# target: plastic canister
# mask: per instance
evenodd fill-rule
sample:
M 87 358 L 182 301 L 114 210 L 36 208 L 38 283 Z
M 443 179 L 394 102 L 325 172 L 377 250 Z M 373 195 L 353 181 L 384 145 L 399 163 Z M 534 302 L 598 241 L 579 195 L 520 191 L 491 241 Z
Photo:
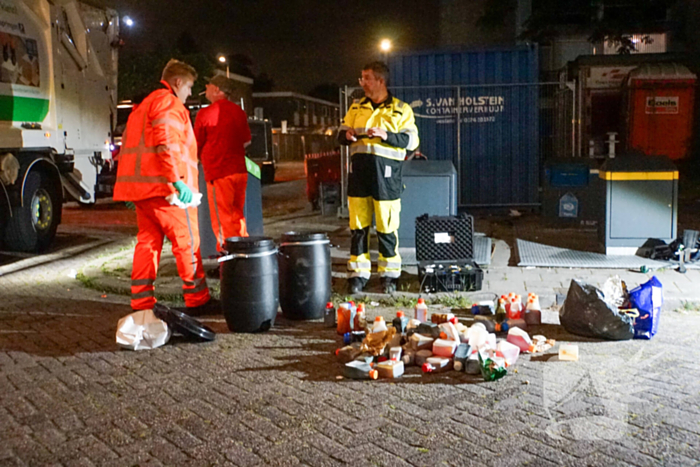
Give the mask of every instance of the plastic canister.
M 343 372 L 343 376 L 350 379 L 378 379 L 378 371 L 374 369 L 371 365 L 365 362 L 359 361 L 351 361 L 344 366 Z
M 433 356 L 433 354 L 431 350 L 420 350 L 415 353 L 415 365 L 423 367 L 422 366 L 425 362 L 426 364 L 427 359 Z
M 428 308 L 423 298 L 419 298 L 416 305 L 414 309 L 415 315 L 413 316 L 417 319 L 422 322 L 426 322 L 428 319 Z
M 517 346 L 505 340 L 501 340 L 498 344 L 497 349 L 503 356 L 505 360 L 507 365 L 513 365 L 517 360 L 520 353 L 520 348 Z
M 478 359 L 478 352 L 472 352 L 467 359 L 467 363 L 465 369 L 465 373 L 472 375 L 477 375 L 481 373 L 481 368 L 480 363 Z
M 450 358 L 453 356 L 458 345 L 458 341 L 450 340 L 438 339 L 433 343 L 433 347 L 432 351 L 435 356 L 446 357 Z
M 410 337 L 410 343 L 412 348 L 417 351 L 419 350 L 432 349 L 432 347 L 434 340 L 432 337 L 425 336 L 421 334 L 415 333 Z
M 403 361 L 386 360 L 388 361 L 381 362 L 376 365 L 376 368 L 378 372 L 378 376 L 381 378 L 398 378 L 404 374 L 404 365 Z
M 272 239 L 265 237 L 231 237 L 226 239 L 226 250 L 228 254 L 218 259 L 221 269 L 221 300 L 223 313 L 229 329 L 233 332 L 253 332 L 269 330 L 274 323 L 279 305 L 279 281 L 277 249 Z M 318 316 L 319 319 L 329 297 L 325 297 Z
M 402 362 L 403 360 L 404 366 L 410 366 L 415 364 L 415 357 L 416 353 L 417 352 L 412 349 L 408 348 L 403 351 L 403 355 L 401 357 Z
M 331 295 L 331 264 L 330 241 L 325 233 L 303 232 L 286 232 L 281 237 L 279 251 L 279 292 L 280 306 L 285 317 L 289 319 L 302 320 L 318 319 L 323 316 L 324 308 Z
M 429 357 L 426 361 L 421 367 L 424 372 L 438 372 L 447 371 L 452 369 L 452 360 L 448 358 L 442 357 Z
M 579 350 L 577 345 L 567 344 L 560 344 L 558 358 L 562 361 L 578 361 L 579 357 Z
M 476 323 L 470 327 L 467 333 L 468 343 L 472 348 L 477 349 L 485 345 L 487 341 L 489 334 L 483 325 L 479 323 Z
M 475 316 L 475 318 L 476 322 L 480 323 L 484 326 L 487 331 L 492 333 L 497 331 L 497 327 L 496 325 L 497 323 L 490 318 L 485 316 Z
M 507 339 L 508 342 L 515 345 L 519 348 L 521 352 L 525 352 L 530 351 L 533 345 L 532 341 L 530 337 L 526 332 L 519 328 L 514 327 L 514 328 L 509 329 Z
M 460 341 L 459 334 L 455 325 L 449 322 L 447 323 L 443 323 L 439 325 L 440 330 L 445 333 L 447 340 L 453 340 L 458 342 Z
M 390 359 L 390 360 L 397 361 L 401 360 L 402 348 L 400 347 L 392 347 L 389 349 Z
M 541 325 L 541 312 L 538 295 L 533 294 L 529 294 L 528 298 L 528 302 L 525 310 L 524 317 L 525 322 L 529 325 Z

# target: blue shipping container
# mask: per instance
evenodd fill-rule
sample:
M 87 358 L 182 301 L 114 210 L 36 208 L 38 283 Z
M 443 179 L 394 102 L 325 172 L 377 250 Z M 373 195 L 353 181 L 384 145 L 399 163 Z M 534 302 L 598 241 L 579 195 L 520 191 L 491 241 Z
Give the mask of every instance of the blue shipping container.
M 430 159 L 451 160 L 457 169 L 459 176 L 461 206 L 491 206 L 528 205 L 538 203 L 539 171 L 539 97 L 537 48 L 526 46 L 510 49 L 452 52 L 396 54 L 389 57 L 391 93 L 413 106 L 421 141 L 420 151 Z

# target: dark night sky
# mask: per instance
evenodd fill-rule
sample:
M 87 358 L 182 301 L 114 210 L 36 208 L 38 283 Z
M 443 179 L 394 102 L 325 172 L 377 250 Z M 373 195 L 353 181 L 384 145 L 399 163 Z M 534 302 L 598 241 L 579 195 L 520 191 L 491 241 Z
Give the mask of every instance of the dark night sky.
M 333 82 L 340 84 L 355 84 L 363 64 L 380 56 L 377 45 L 382 37 L 390 37 L 396 45 L 396 50 L 431 49 L 438 35 L 439 0 L 386 0 L 382 2 L 363 0 L 337 2 L 324 0 L 241 0 L 237 1 L 211 0 L 92 0 L 117 9 L 121 16 L 129 15 L 138 23 L 134 29 L 126 32 L 127 48 L 144 49 L 172 42 L 184 31 L 190 31 L 202 51 L 227 54 L 244 53 L 254 61 L 256 73 L 266 72 L 274 79 L 276 91 L 291 90 L 305 93 L 318 84 Z

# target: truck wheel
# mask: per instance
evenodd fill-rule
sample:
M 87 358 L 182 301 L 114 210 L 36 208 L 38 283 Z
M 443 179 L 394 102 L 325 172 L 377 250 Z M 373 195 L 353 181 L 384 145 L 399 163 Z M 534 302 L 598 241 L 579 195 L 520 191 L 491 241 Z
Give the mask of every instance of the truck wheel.
M 56 189 L 56 185 L 47 175 L 34 171 L 28 175 L 24 189 L 24 206 L 17 206 L 13 208 L 13 215 L 8 221 L 5 233 L 5 246 L 12 251 L 37 252 L 45 250 L 51 243 L 56 233 L 60 216 L 57 211 L 61 209 L 61 201 Z

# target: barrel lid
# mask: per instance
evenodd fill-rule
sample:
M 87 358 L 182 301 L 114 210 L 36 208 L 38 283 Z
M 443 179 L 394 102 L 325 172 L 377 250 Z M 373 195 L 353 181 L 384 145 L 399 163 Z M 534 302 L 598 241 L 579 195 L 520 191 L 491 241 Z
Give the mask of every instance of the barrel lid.
M 272 250 L 275 246 L 274 240 L 268 237 L 255 236 L 253 237 L 230 237 L 226 239 L 226 249 L 229 253 L 263 249 L 264 250 Z
M 207 341 L 214 341 L 216 334 L 212 330 L 194 318 L 182 312 L 170 308 L 157 302 L 153 310 L 156 317 L 166 322 L 173 330 L 182 334 L 187 337 L 193 337 Z
M 288 242 L 298 242 L 317 241 L 328 240 L 326 233 L 319 232 L 301 231 L 291 231 L 289 232 L 285 232 L 281 237 L 281 243 Z

